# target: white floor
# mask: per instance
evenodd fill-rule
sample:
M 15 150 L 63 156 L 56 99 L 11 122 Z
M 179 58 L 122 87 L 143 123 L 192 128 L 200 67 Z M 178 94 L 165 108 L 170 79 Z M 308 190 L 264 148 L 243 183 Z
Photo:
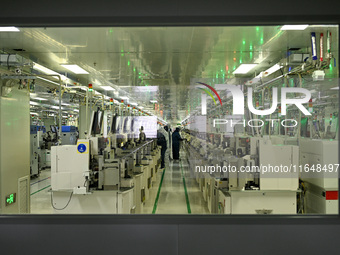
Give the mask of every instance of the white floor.
M 149 199 L 144 203 L 143 214 L 149 214 L 153 213 L 160 214 L 207 214 L 209 213 L 207 205 L 203 198 L 203 196 L 195 179 L 190 178 L 188 170 L 188 165 L 185 150 L 181 150 L 180 156 L 181 161 L 167 161 L 165 170 L 157 172 L 157 180 L 153 184 L 150 190 L 150 194 Z M 51 204 L 50 183 L 51 185 L 50 170 L 46 169 L 41 172 L 40 176 L 31 180 L 31 214 L 52 214 L 53 210 Z M 160 182 L 164 171 L 165 171 L 162 183 Z M 187 195 L 186 194 L 184 186 L 184 181 L 186 185 Z

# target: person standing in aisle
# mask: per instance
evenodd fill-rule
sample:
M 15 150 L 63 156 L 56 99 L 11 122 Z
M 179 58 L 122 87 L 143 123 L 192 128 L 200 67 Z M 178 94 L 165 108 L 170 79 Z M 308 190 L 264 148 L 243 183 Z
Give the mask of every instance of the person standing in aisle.
M 165 155 L 167 148 L 167 141 L 166 139 L 167 135 L 164 129 L 161 126 L 157 132 L 157 145 L 161 146 L 161 165 L 160 169 L 164 169 L 165 167 Z
M 140 126 L 142 127 L 138 130 L 140 131 L 139 138 L 139 142 L 141 143 L 145 141 L 146 139 L 146 137 L 143 126 Z
M 172 159 L 172 140 L 171 133 L 169 127 L 170 126 L 165 126 L 164 129 L 166 132 L 167 133 L 163 135 L 167 135 L 167 151 L 165 157 L 170 160 Z
M 173 159 L 175 160 L 179 160 L 180 143 L 183 139 L 181 138 L 180 133 L 179 134 L 180 129 L 178 126 L 174 132 L 173 131 L 172 138 L 172 145 Z

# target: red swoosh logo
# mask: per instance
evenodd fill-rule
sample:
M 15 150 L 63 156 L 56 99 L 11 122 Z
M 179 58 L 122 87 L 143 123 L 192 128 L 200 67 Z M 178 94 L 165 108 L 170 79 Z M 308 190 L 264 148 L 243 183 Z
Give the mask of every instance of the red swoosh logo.
M 219 100 L 219 101 L 222 107 L 222 102 L 220 97 L 216 90 L 214 88 L 207 84 L 200 82 L 196 82 L 207 87 L 211 90 L 212 90 Z

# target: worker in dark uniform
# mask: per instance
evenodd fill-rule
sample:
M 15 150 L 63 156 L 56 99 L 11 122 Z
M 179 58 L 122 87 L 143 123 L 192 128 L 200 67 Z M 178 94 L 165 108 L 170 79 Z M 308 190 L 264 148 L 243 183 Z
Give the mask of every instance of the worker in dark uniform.
M 139 139 L 140 144 L 141 143 L 145 141 L 146 139 L 146 135 L 145 135 L 143 126 L 142 125 L 140 129 L 139 132 L 140 130 Z
M 161 129 L 157 130 L 157 145 L 161 146 L 161 165 L 160 169 L 164 169 L 165 167 L 165 155 L 167 148 L 167 141 L 165 135 L 163 133 L 164 128 L 159 128 Z
M 178 126 L 174 132 L 173 131 L 172 138 L 172 143 L 173 159 L 175 160 L 179 160 L 180 143 L 183 139 L 181 138 L 180 133 L 179 134 L 180 129 Z

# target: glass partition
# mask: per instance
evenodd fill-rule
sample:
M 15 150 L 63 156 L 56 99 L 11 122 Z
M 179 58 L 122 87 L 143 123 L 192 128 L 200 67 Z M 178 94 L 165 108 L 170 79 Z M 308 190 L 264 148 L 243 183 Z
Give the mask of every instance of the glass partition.
M 0 32 L 0 71 L 1 75 L 0 118 L 0 214 L 111 214 L 280 215 L 338 215 L 338 112 L 339 106 L 338 25 L 324 25 L 215 27 L 53 27 L 41 28 L 19 27 Z

